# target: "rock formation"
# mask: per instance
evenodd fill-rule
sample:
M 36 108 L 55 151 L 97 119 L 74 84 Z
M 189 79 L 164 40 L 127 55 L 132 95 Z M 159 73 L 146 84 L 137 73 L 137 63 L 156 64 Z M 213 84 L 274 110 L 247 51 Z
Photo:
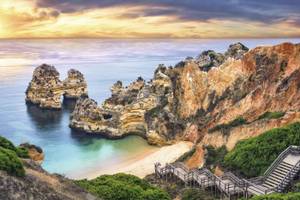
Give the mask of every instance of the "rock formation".
M 56 67 L 44 64 L 35 69 L 33 73 L 33 76 L 31 82 L 30 82 L 26 91 L 26 102 L 32 103 L 37 105 L 42 108 L 60 109 L 61 107 L 61 96 L 64 92 L 62 83 L 59 79 L 59 72 L 54 68 Z
M 82 73 L 77 70 L 73 69 L 70 69 L 68 72 L 68 77 L 63 81 L 64 91 L 65 89 L 64 96 L 65 98 L 72 99 L 76 99 L 83 96 L 88 96 L 87 85 L 87 84 Z
M 28 153 L 31 160 L 32 158 L 32 160 L 37 162 L 41 164 L 44 159 L 44 154 L 42 148 L 38 147 L 38 146 L 27 143 L 22 143 L 24 144 L 20 144 L 20 147 L 22 147 L 28 150 Z
M 70 98 L 76 99 L 82 96 L 87 96 L 87 85 L 83 76 L 79 71 L 73 69 L 69 70 L 67 79 L 62 82 L 59 78 L 59 73 L 54 66 L 46 65 L 48 64 L 43 64 L 34 70 L 32 79 L 27 88 L 26 93 L 26 102 L 36 104 L 38 107 L 48 109 L 60 109 L 62 106 L 62 100 L 61 98 L 63 94 L 66 99 Z
M 189 58 L 172 67 L 161 65 L 156 69 L 153 79 L 148 83 L 140 78 L 125 88 L 119 80 L 112 88 L 112 95 L 99 107 L 93 100 L 85 99 L 78 101 L 76 108 L 71 117 L 70 126 L 75 129 L 79 129 L 90 133 L 101 134 L 109 137 L 116 138 L 131 134 L 140 135 L 147 139 L 149 143 L 161 145 L 168 144 L 178 140 L 189 140 L 197 144 L 195 155 L 190 158 L 190 166 L 197 166 L 203 163 L 205 145 L 211 145 L 217 147 L 224 145 L 230 150 L 239 140 L 257 135 L 268 129 L 281 126 L 299 120 L 300 99 L 300 44 L 285 43 L 274 46 L 258 47 L 249 51 L 244 45 L 237 43 L 230 46 L 228 50 L 223 54 L 207 51 L 203 52 L 196 58 Z M 275 119 L 261 117 L 267 112 L 280 112 L 284 115 Z M 231 128 L 229 124 L 237 119 L 243 119 Z

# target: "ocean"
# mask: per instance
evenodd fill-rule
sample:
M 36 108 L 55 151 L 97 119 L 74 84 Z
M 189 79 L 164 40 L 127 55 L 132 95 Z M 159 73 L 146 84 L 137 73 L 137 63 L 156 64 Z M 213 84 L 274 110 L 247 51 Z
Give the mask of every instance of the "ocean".
M 43 63 L 54 65 L 60 73 L 62 81 L 66 76 L 69 68 L 76 68 L 84 74 L 88 84 L 89 96 L 100 103 L 110 96 L 110 88 L 117 80 L 121 80 L 124 84 L 128 84 L 140 76 L 147 80 L 151 79 L 154 71 L 158 64 L 173 65 L 189 56 L 197 56 L 201 51 L 210 49 L 223 53 L 231 43 L 240 42 L 251 48 L 261 45 L 271 45 L 286 42 L 300 43 L 300 38 L 294 39 L 220 39 L 216 40 L 208 39 L 137 39 L 127 40 L 117 39 L 113 40 L 105 39 L 43 39 L 21 40 L 0 40 L 0 135 L 9 139 L 17 145 L 26 141 L 41 146 L 45 153 L 45 159 L 42 166 L 50 172 L 63 174 L 71 178 L 76 178 L 78 173 L 87 170 L 92 169 L 96 166 L 104 169 L 122 163 L 139 156 L 146 151 L 156 148 L 147 144 L 141 137 L 131 136 L 117 140 L 110 140 L 99 137 L 85 135 L 72 132 L 68 126 L 71 109 L 69 105 L 65 105 L 61 111 L 47 111 L 25 104 L 25 91 L 32 76 L 33 69 Z

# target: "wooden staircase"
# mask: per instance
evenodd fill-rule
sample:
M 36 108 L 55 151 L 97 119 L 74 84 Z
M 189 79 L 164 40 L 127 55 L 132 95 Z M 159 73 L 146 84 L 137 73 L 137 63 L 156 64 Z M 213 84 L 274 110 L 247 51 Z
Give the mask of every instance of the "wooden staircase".
M 242 195 L 246 198 L 255 195 L 263 195 L 275 192 L 283 192 L 286 188 L 294 179 L 300 170 L 300 146 L 290 146 L 277 157 L 264 174 L 264 176 L 251 179 L 248 180 L 239 178 L 230 172 L 225 173 L 223 176 L 219 177 L 211 173 L 208 169 L 204 168 L 191 170 L 187 169 L 183 163 L 166 164 L 163 168 L 160 163 L 155 163 L 155 171 L 156 175 L 167 180 L 176 178 L 182 182 L 187 186 L 203 188 L 214 187 L 214 189 L 220 191 L 223 197 L 223 193 L 227 198 L 232 199 L 230 197 Z

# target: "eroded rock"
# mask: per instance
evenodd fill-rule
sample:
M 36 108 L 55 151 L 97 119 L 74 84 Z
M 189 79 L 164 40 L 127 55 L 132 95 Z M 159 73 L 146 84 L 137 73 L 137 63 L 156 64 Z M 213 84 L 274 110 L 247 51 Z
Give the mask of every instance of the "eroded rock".
M 59 73 L 54 66 L 46 65 L 48 64 L 43 64 L 34 70 L 32 79 L 27 88 L 26 92 L 26 102 L 34 104 L 41 108 L 48 109 L 61 109 L 62 105 L 62 96 L 63 94 L 65 99 L 77 99 L 80 97 L 84 97 L 88 95 L 86 82 L 82 73 L 74 69 L 68 70 L 68 77 L 62 82 L 59 78 Z
M 43 64 L 35 69 L 33 73 L 33 76 L 31 82 L 30 82 L 26 91 L 26 102 L 35 104 L 42 108 L 59 109 L 60 109 L 62 104 L 61 101 L 61 97 L 64 92 L 63 87 L 63 85 L 59 78 L 59 73 L 54 66 L 46 65 L 48 64 Z
M 84 77 L 82 73 L 77 70 L 73 69 L 70 69 L 68 72 L 68 77 L 63 81 L 64 91 L 64 97 L 68 99 L 77 99 L 81 97 L 88 97 L 87 84 Z

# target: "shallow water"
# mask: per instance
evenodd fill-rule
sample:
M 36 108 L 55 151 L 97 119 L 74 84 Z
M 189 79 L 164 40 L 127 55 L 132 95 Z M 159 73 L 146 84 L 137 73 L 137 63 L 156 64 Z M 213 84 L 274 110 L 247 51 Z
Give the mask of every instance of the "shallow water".
M 111 166 L 138 156 L 143 152 L 154 149 L 141 138 L 133 136 L 118 140 L 109 140 L 102 138 L 88 136 L 72 132 L 68 126 L 71 104 L 65 105 L 62 111 L 43 111 L 34 106 L 27 106 L 24 101 L 24 93 L 35 67 L 43 63 L 54 64 L 59 71 L 62 79 L 66 77 L 68 69 L 75 68 L 83 72 L 88 82 L 89 96 L 100 102 L 110 95 L 109 87 L 118 80 L 122 80 L 126 84 L 140 76 L 149 80 L 152 76 L 154 70 L 158 64 L 163 63 L 167 65 L 173 65 L 188 56 L 197 56 L 202 50 L 212 49 L 223 53 L 230 43 L 241 41 L 250 48 L 261 45 L 277 44 L 286 41 L 300 43 L 300 39 L 252 39 L 212 40 L 112 40 L 80 39 L 74 40 L 68 39 L 64 40 L 0 40 L 0 135 L 5 136 L 17 144 L 25 142 L 33 143 L 42 147 L 46 155 L 43 167 L 49 171 L 64 174 L 75 179 L 77 173 L 98 166 L 102 168 L 107 168 Z

